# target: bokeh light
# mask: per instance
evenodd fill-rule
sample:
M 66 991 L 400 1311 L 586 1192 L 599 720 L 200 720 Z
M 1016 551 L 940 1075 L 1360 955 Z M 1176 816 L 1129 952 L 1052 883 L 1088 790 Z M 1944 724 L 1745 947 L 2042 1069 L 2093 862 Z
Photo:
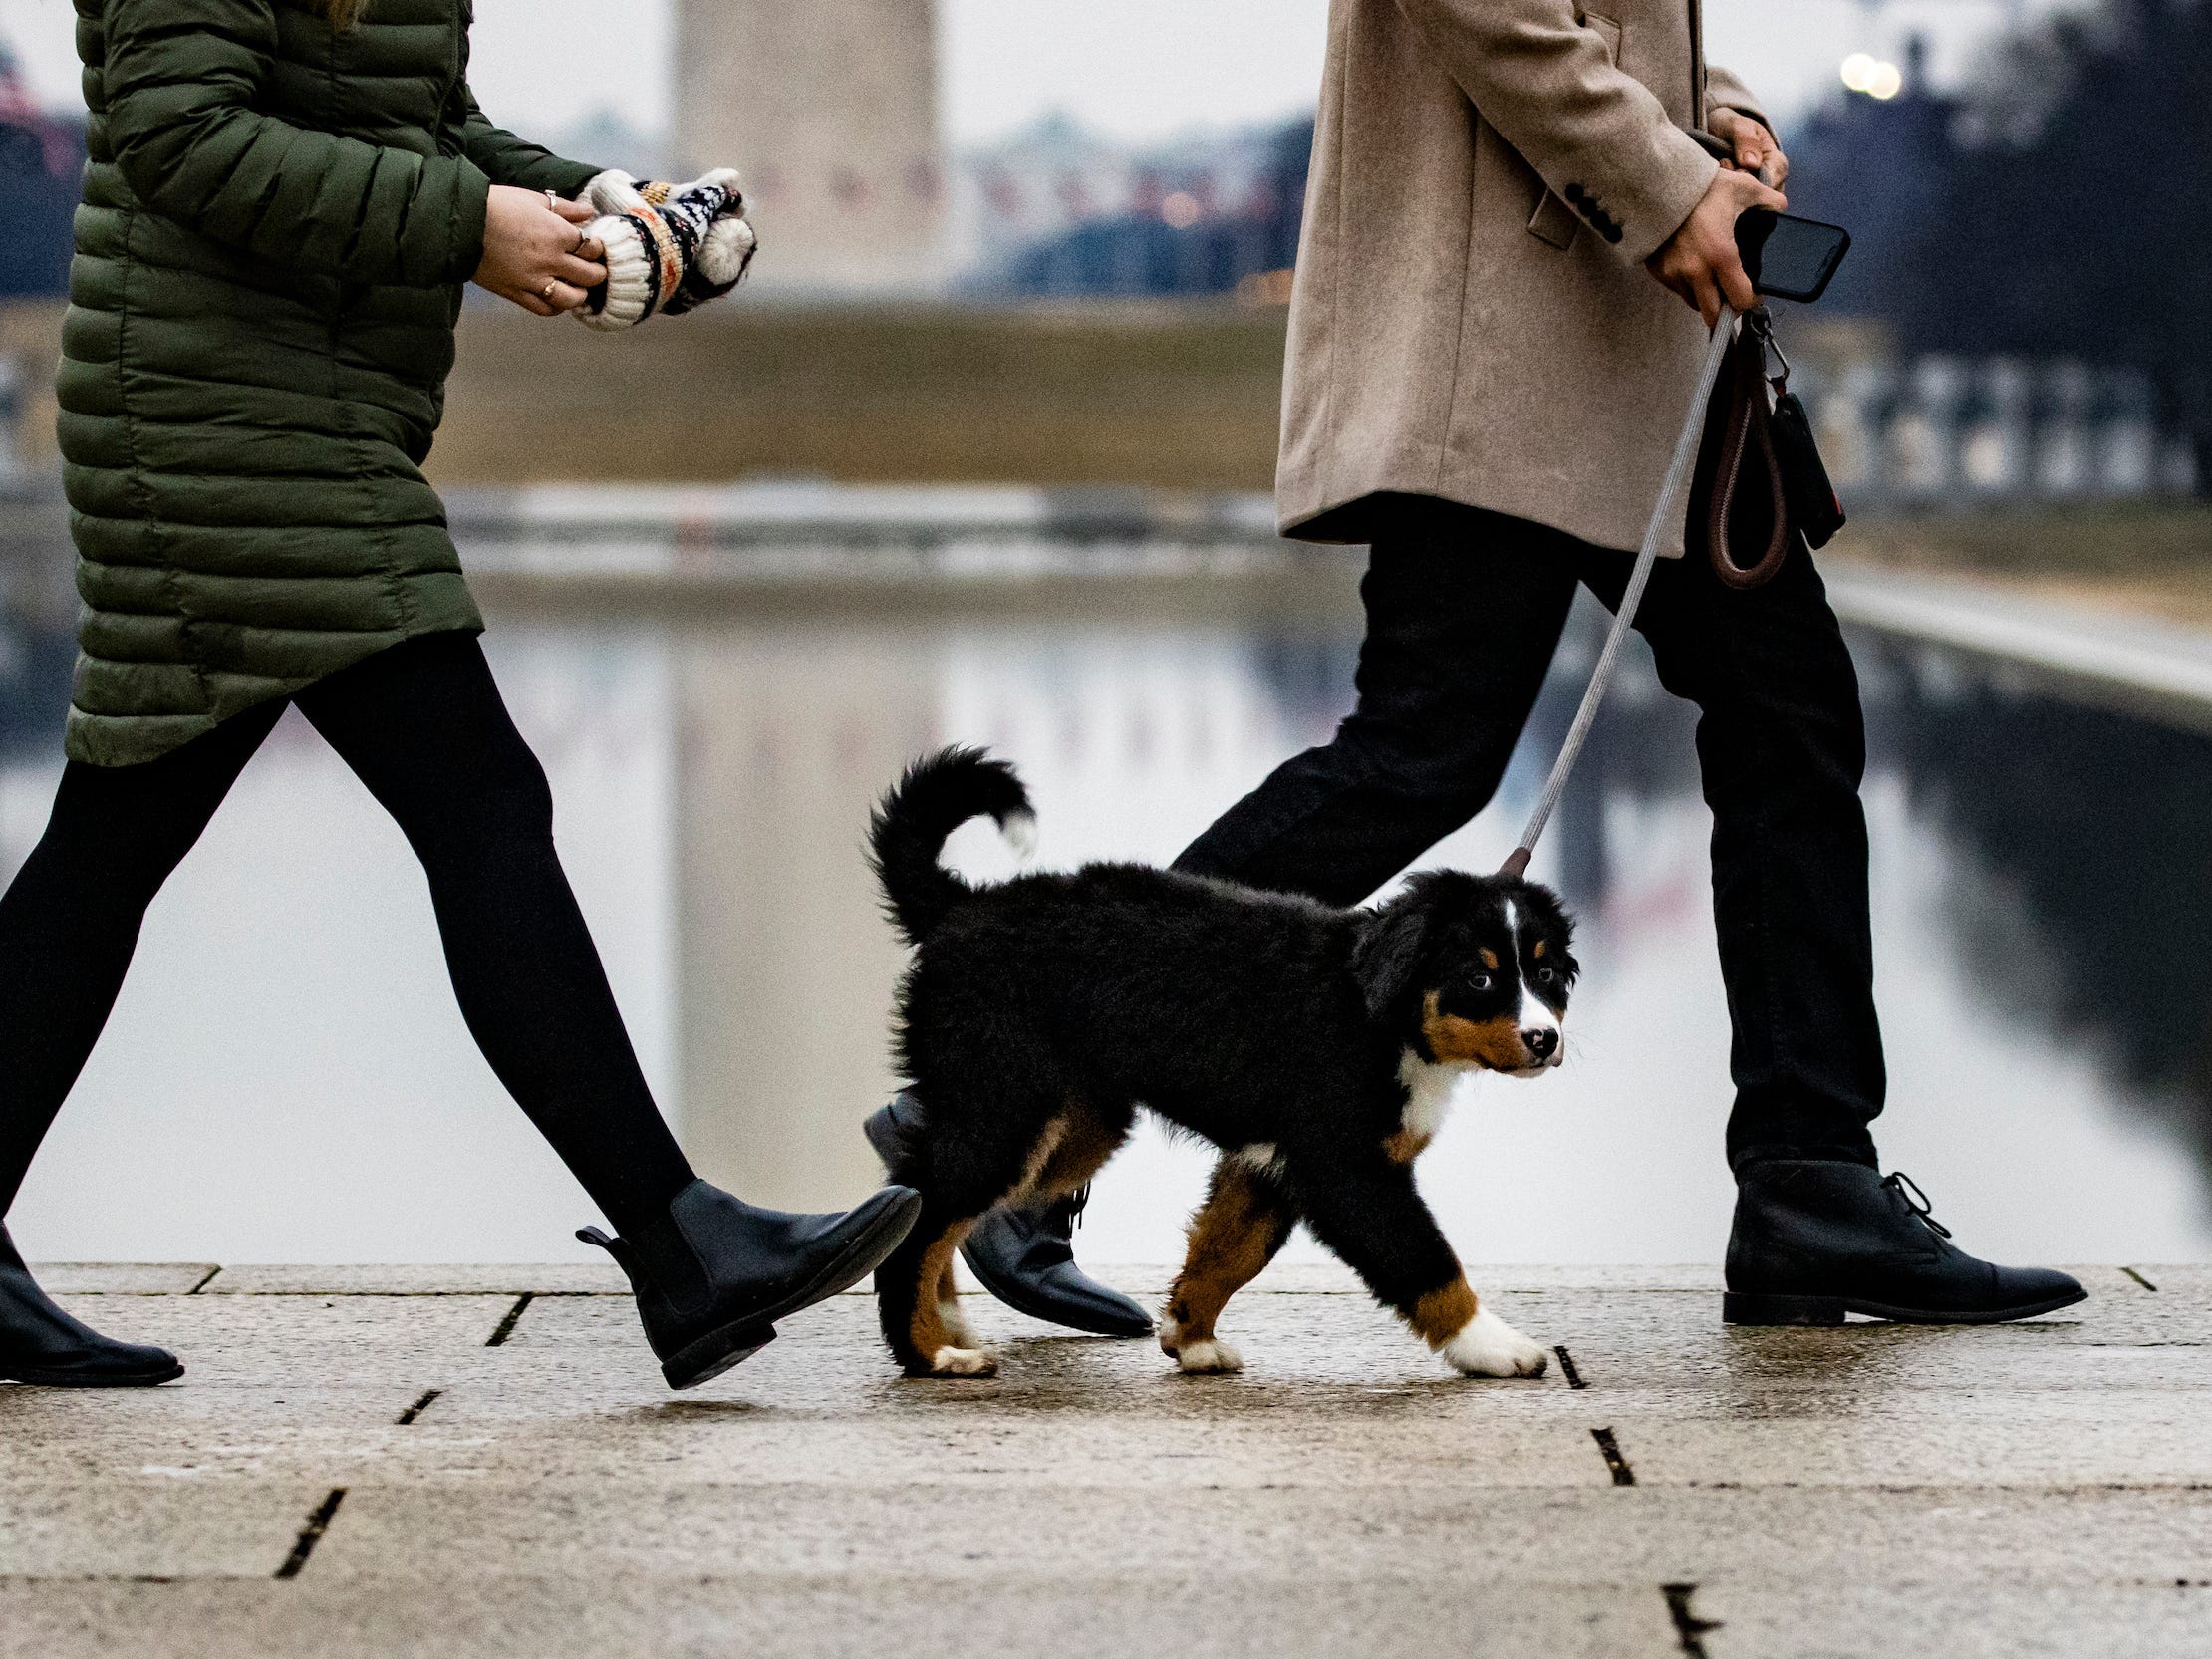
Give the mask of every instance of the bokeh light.
M 1894 98 L 1902 90 L 1904 82 L 1902 70 L 1895 64 L 1863 52 L 1848 55 L 1840 64 L 1840 78 L 1847 89 L 1884 101 Z

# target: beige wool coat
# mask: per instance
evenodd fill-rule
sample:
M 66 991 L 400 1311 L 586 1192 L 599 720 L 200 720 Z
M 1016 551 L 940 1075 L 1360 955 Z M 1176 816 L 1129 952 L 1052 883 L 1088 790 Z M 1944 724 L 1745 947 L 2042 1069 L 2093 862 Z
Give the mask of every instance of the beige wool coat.
M 1704 62 L 1697 0 L 1335 0 L 1291 306 L 1276 499 L 1283 533 L 1316 542 L 1370 540 L 1362 500 L 1381 491 L 1432 495 L 1539 522 L 1606 548 L 1639 546 L 1694 386 L 1706 337 L 1698 315 L 1648 276 L 1643 263 L 1683 223 L 1710 183 L 1718 164 L 1685 131 L 1724 105 L 1766 120 L 1741 84 Z

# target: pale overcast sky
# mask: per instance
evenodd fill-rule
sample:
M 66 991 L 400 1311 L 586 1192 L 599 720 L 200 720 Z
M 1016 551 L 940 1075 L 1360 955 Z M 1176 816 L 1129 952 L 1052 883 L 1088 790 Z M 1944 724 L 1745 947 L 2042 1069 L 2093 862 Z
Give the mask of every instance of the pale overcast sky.
M 956 143 L 994 136 L 1056 108 L 1126 137 L 1160 137 L 1185 126 L 1265 120 L 1310 107 L 1318 82 L 1327 0 L 943 0 L 945 117 Z M 670 0 L 476 0 L 473 82 L 494 119 L 522 131 L 555 129 L 611 105 L 642 127 L 665 123 Z M 1936 40 L 1938 78 L 1955 76 L 1974 43 L 2016 7 L 2015 0 L 1902 0 L 1874 9 L 1853 0 L 1705 0 L 1711 56 L 1741 73 L 1778 111 L 1793 112 L 1834 84 L 1836 64 L 1855 49 L 1893 54 L 1909 29 L 1926 29 Z M 60 105 L 78 98 L 71 0 L 0 0 L 0 26 L 41 98 Z

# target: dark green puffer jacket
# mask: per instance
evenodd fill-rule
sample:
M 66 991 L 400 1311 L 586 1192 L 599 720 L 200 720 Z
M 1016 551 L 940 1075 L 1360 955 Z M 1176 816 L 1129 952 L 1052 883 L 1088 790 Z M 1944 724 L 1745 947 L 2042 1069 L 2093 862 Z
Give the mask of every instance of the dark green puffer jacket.
M 59 385 L 61 443 L 85 608 L 66 748 L 73 758 L 105 765 L 138 763 L 180 745 L 250 705 L 283 695 L 415 634 L 481 629 L 436 497 L 418 469 L 439 419 L 461 285 L 478 264 L 491 182 L 576 194 L 596 169 L 557 158 L 486 122 L 465 82 L 470 0 L 371 0 L 364 21 L 337 33 L 311 0 L 75 0 L 91 132 Z

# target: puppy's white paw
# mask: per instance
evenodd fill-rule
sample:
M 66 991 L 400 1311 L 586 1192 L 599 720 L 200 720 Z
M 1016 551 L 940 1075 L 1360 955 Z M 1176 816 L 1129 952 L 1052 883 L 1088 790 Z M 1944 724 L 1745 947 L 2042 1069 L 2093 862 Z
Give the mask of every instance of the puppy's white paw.
M 1164 1307 L 1157 1316 L 1155 1326 L 1157 1338 L 1162 1351 L 1170 1357 L 1176 1357 L 1180 1348 L 1180 1330 L 1178 1322 Z
M 1485 1308 L 1440 1350 L 1443 1357 L 1464 1375 L 1504 1377 L 1542 1375 L 1549 1361 L 1545 1349 Z
M 951 1345 L 960 1349 L 979 1349 L 982 1343 L 968 1320 L 959 1300 L 948 1300 L 939 1303 L 939 1313 L 941 1326 Z
M 946 1346 L 938 1349 L 932 1358 L 933 1375 L 949 1377 L 988 1378 L 997 1375 L 998 1361 L 995 1355 L 979 1348 Z
M 1185 1374 L 1225 1374 L 1239 1372 L 1244 1367 L 1241 1355 L 1235 1348 L 1225 1342 L 1216 1339 L 1189 1343 L 1180 1347 L 1176 1354 L 1179 1367 Z

